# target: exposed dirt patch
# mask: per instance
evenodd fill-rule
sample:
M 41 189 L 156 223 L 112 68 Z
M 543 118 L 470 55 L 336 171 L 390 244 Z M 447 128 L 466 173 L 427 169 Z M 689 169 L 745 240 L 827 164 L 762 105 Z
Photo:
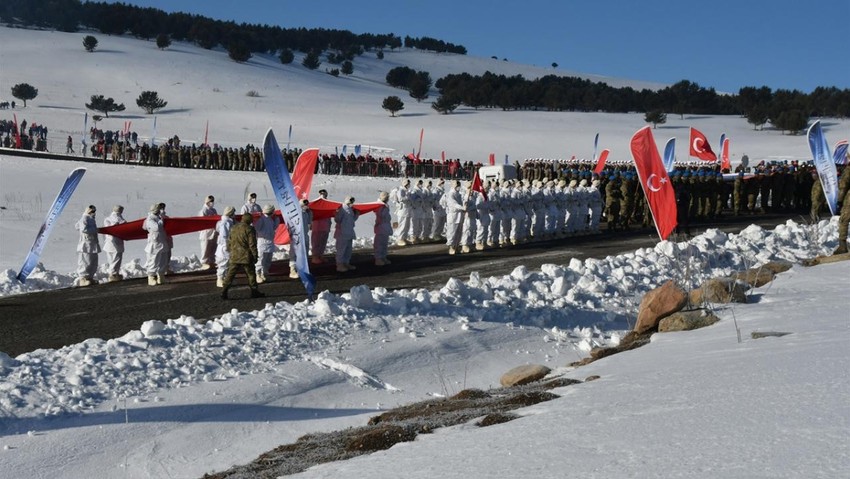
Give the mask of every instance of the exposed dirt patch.
M 483 427 L 504 423 L 522 417 L 509 411 L 560 397 L 547 390 L 582 382 L 572 379 L 559 378 L 549 381 L 487 391 L 475 389 L 464 390 L 449 398 L 427 400 L 394 409 L 371 418 L 366 426 L 327 433 L 308 434 L 298 439 L 295 443 L 283 445 L 263 454 L 247 465 L 237 466 L 223 472 L 205 475 L 206 479 L 272 478 L 297 473 L 318 464 L 346 459 L 376 451 L 387 449 L 398 443 L 414 440 L 418 434 L 427 434 L 439 428 L 469 423 L 480 417 L 476 425 Z

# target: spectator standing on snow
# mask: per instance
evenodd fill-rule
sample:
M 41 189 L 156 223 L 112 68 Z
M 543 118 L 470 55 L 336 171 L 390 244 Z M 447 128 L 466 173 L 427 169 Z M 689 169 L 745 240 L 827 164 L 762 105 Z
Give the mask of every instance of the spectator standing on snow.
M 98 254 L 101 250 L 98 239 L 97 232 L 97 224 L 95 219 L 96 211 L 96 206 L 89 205 L 77 223 L 75 228 L 81 233 L 77 247 L 78 257 L 78 267 L 77 271 L 78 275 L 77 286 L 88 286 L 92 284 L 96 284 L 94 277 L 98 267 Z
M 121 281 L 124 277 L 120 273 L 124 250 L 124 240 L 112 235 L 104 235 L 104 243 L 103 250 L 107 253 L 108 265 L 108 282 Z M 111 214 L 104 219 L 103 226 L 107 227 L 127 223 L 123 216 L 124 207 L 120 205 L 115 205 Z

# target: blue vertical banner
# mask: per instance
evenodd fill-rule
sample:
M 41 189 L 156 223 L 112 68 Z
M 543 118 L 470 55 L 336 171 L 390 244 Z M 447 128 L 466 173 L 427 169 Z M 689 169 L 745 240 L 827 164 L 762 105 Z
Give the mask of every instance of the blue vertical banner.
M 288 227 L 290 235 L 290 246 L 296 248 L 296 269 L 301 280 L 305 287 L 309 299 L 313 300 L 316 282 L 309 269 L 306 244 L 309 238 L 304 237 L 304 227 L 301 206 L 282 154 L 271 127 L 264 138 L 264 162 L 277 202 L 285 223 Z
M 675 137 L 671 137 L 667 142 L 665 146 L 663 159 L 663 163 L 665 170 L 669 173 L 674 169 L 675 155 Z
M 807 133 L 808 142 L 812 152 L 815 166 L 817 170 L 830 211 L 832 215 L 837 215 L 838 183 L 837 174 L 837 170 L 826 139 L 821 127 L 820 120 L 816 120 L 809 129 Z
M 723 147 L 725 139 L 726 139 L 726 134 L 725 132 L 721 134 L 720 139 L 719 147 L 717 151 L 723 152 L 722 151 Z
M 846 165 L 848 160 L 847 156 L 848 154 L 848 140 L 842 140 L 836 143 L 833 155 L 833 160 L 836 165 Z
M 354 148 L 354 152 L 355 156 L 359 157 L 361 152 L 361 146 L 360 144 L 356 144 Z
M 61 214 L 81 180 L 86 170 L 85 168 L 77 168 L 69 175 L 56 198 L 48 211 L 48 213 L 22 266 L 17 278 L 20 282 L 24 283 L 26 279 L 38 263 L 42 252 L 55 222 Z
M 598 144 L 599 137 L 599 133 L 596 133 L 594 141 L 593 157 L 592 158 L 593 162 L 595 163 L 597 158 Z
M 87 122 L 88 118 L 88 114 L 89 113 L 85 112 L 84 119 L 84 126 L 81 140 L 83 157 L 84 156 L 86 155 L 86 150 L 87 144 L 86 140 L 88 133 Z
M 288 136 L 286 150 L 287 152 L 290 151 L 291 142 L 292 136 L 292 126 L 290 123 L 288 131 Z

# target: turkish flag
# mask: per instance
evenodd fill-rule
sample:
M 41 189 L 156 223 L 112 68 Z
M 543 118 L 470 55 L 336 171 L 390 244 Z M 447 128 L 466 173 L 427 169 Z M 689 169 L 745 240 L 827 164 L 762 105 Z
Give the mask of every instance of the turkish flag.
M 490 166 L 494 166 L 495 164 L 495 155 L 494 153 L 490 153 L 489 156 L 489 164 Z
M 712 150 L 708 141 L 704 134 L 692 127 L 690 129 L 690 156 L 696 157 L 702 160 L 709 161 L 715 161 L 718 159 Z
M 291 179 L 298 199 L 305 199 L 309 197 L 313 178 L 315 171 L 318 158 L 319 148 L 310 148 L 303 151 L 299 156 L 296 162 Z
M 656 224 L 657 231 L 662 240 L 666 240 L 676 226 L 677 209 L 675 198 L 675 193 L 657 148 L 649 126 L 646 126 L 635 133 L 630 142 L 630 147 L 639 178 Z
M 597 175 L 601 174 L 605 166 L 609 153 L 610 153 L 608 149 L 604 149 L 601 153 L 598 161 L 594 171 Z
M 731 171 L 731 163 L 729 155 L 730 140 L 731 139 L 727 138 L 723 140 L 721 155 L 722 164 L 721 168 L 727 170 Z
M 480 193 L 486 202 L 488 200 L 487 195 L 483 188 L 482 182 L 476 170 L 473 180 L 471 189 Z

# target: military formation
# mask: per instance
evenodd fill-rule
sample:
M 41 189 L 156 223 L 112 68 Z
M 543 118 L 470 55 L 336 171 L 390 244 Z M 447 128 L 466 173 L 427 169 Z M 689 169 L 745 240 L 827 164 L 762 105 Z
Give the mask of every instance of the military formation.
M 446 240 L 449 254 L 466 253 L 476 250 L 514 245 L 531 241 L 587 234 L 599 233 L 603 204 L 598 180 L 578 179 L 564 180 L 507 180 L 486 182 L 476 189 L 473 182 L 417 180 L 415 184 L 406 177 L 400 186 L 392 190 L 389 195 L 396 213 L 396 237 L 398 246 Z

